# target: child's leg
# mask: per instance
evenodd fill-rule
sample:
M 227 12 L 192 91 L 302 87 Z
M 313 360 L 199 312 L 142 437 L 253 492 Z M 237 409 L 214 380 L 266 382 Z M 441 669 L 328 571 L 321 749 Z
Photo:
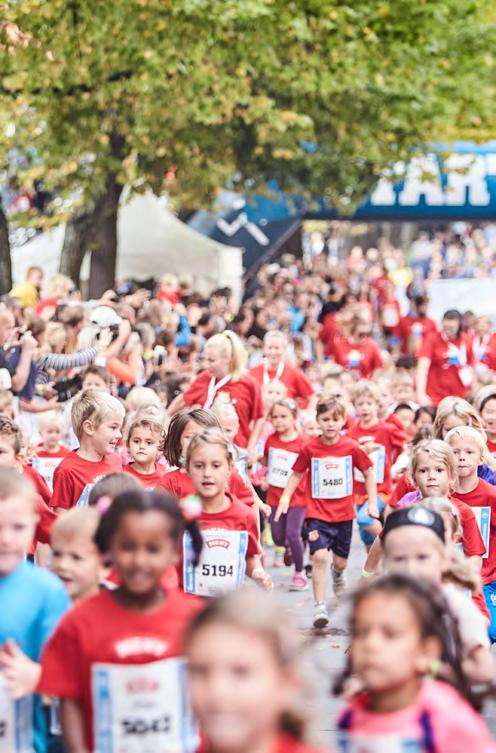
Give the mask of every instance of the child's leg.
M 482 588 L 485 600 L 490 616 L 489 637 L 492 643 L 496 643 L 496 581 L 492 582 L 482 586 Z
M 287 522 L 290 510 L 289 509 L 287 514 L 281 515 L 280 519 L 276 522 L 274 519 L 277 508 L 273 506 L 269 519 L 273 540 L 275 545 L 280 547 L 285 546 L 286 538 Z
M 334 524 L 336 533 L 332 544 L 333 560 L 332 564 L 333 584 L 334 593 L 336 597 L 340 597 L 346 588 L 346 577 L 344 573 L 346 568 L 351 546 L 352 533 L 353 527 L 353 521 L 344 521 Z
M 327 587 L 327 583 L 329 564 L 329 551 L 326 549 L 319 549 L 313 553 L 312 558 L 313 567 L 312 572 L 312 583 L 315 603 L 325 602 Z
M 365 545 L 370 545 L 377 536 L 381 533 L 382 525 L 379 521 L 369 516 L 367 510 L 367 500 L 359 507 L 357 515 L 357 521 L 361 532 L 364 531 L 370 535 L 372 539 L 368 541 L 368 536 L 364 541 Z M 383 511 L 385 507 L 384 501 L 378 495 L 377 502 L 379 512 Z
M 302 526 L 306 511 L 304 507 L 294 507 L 288 509 L 285 534 L 287 543 L 291 550 L 293 562 L 295 567 L 295 572 L 300 574 L 303 570 L 303 559 L 304 551 L 302 538 L 301 534 Z

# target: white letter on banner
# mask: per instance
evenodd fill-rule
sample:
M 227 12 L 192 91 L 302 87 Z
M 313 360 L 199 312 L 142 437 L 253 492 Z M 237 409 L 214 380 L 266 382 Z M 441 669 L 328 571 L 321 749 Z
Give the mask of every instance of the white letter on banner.
M 449 206 L 463 206 L 467 203 L 472 206 L 487 206 L 491 202 L 486 182 L 486 166 L 484 157 L 468 154 L 452 154 L 445 162 L 448 181 L 445 196 L 445 203 Z M 462 169 L 466 172 L 455 172 Z
M 435 155 L 431 154 L 423 157 L 414 158 L 407 168 L 407 175 L 403 190 L 400 194 L 399 199 L 399 204 L 403 206 L 415 206 L 419 204 L 420 198 L 423 194 L 425 197 L 425 201 L 428 206 L 442 206 L 444 202 L 444 197 L 441 185 L 441 177 L 438 162 Z

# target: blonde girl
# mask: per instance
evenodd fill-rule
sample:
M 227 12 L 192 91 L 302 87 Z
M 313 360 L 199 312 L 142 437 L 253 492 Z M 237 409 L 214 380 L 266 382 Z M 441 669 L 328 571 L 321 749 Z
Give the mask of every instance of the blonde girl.
M 226 331 L 210 337 L 205 346 L 204 357 L 205 370 L 199 374 L 190 386 L 183 394 L 176 397 L 169 407 L 169 414 L 172 415 L 186 406 L 200 406 L 207 409 L 220 397 L 229 401 L 234 405 L 240 422 L 239 430 L 235 439 L 236 444 L 247 449 L 249 454 L 254 457 L 255 447 L 263 427 L 264 415 L 260 385 L 245 372 L 247 353 L 239 337 L 233 331 Z
M 483 420 L 478 410 L 465 400 L 457 397 L 448 396 L 442 400 L 439 404 L 433 426 L 434 437 L 438 439 L 444 439 L 450 430 L 462 426 L 467 426 L 472 427 L 481 433 L 484 440 L 485 449 L 483 455 L 483 463 L 479 472 L 480 477 L 492 484 L 496 484 L 496 474 L 491 471 L 496 471 L 496 458 L 493 458 L 487 447 L 487 438 L 485 433 Z
M 246 574 L 263 587 L 272 588 L 272 580 L 262 567 L 259 548 L 257 522 L 254 512 L 229 494 L 229 479 L 234 465 L 229 441 L 220 429 L 206 429 L 192 438 L 186 452 L 186 469 L 193 483 L 200 505 L 197 514 L 205 545 L 198 565 L 192 566 L 189 555 L 188 539 L 185 543 L 183 578 L 184 591 L 203 596 L 218 596 L 241 587 Z
M 301 671 L 302 642 L 290 615 L 285 613 L 283 606 L 268 594 L 245 590 L 208 603 L 204 610 L 195 617 L 186 635 L 186 651 L 188 663 L 189 691 L 193 709 L 206 738 L 204 753 L 253 753 L 257 751 L 270 751 L 274 753 L 320 753 L 317 749 L 307 744 L 308 722 L 305 711 L 310 707 L 309 693 Z

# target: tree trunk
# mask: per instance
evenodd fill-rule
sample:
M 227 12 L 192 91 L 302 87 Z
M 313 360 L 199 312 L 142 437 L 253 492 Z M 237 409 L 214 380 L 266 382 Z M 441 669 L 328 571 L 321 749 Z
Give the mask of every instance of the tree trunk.
M 95 223 L 95 209 L 77 213 L 69 218 L 66 227 L 60 261 L 59 272 L 71 278 L 77 287 L 80 288 L 80 276 L 81 266 L 86 252 L 90 246 Z
M 0 203 L 0 295 L 8 293 L 12 287 L 12 276 L 11 261 L 8 222 L 8 220 Z
M 96 210 L 96 222 L 93 230 L 92 249 L 90 260 L 89 298 L 99 298 L 105 291 L 114 287 L 115 281 L 115 273 L 117 254 L 117 222 L 119 202 L 123 187 L 116 179 L 115 175 L 110 175 L 107 180 L 105 194 L 98 199 Z

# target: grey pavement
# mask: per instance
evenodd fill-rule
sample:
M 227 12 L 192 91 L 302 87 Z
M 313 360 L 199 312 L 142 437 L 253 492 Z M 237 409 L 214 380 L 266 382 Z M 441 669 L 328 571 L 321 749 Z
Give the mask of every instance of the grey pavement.
M 337 716 L 343 705 L 342 701 L 333 697 L 331 690 L 333 682 L 344 666 L 346 649 L 348 644 L 347 617 L 346 599 L 339 605 L 333 597 L 331 579 L 329 579 L 328 598 L 330 617 L 330 627 L 317 633 L 312 629 L 313 601 L 311 583 L 308 591 L 291 593 L 287 591 L 293 568 L 272 568 L 273 554 L 272 549 L 267 549 L 267 563 L 275 583 L 275 589 L 294 616 L 300 628 L 308 639 L 307 667 L 313 691 L 313 703 L 310 711 L 315 732 L 316 742 L 327 748 L 334 749 L 334 738 Z M 351 554 L 347 571 L 348 587 L 351 588 L 358 583 L 365 558 L 365 550 L 355 529 Z M 496 738 L 496 702 L 486 703 L 484 717 Z

